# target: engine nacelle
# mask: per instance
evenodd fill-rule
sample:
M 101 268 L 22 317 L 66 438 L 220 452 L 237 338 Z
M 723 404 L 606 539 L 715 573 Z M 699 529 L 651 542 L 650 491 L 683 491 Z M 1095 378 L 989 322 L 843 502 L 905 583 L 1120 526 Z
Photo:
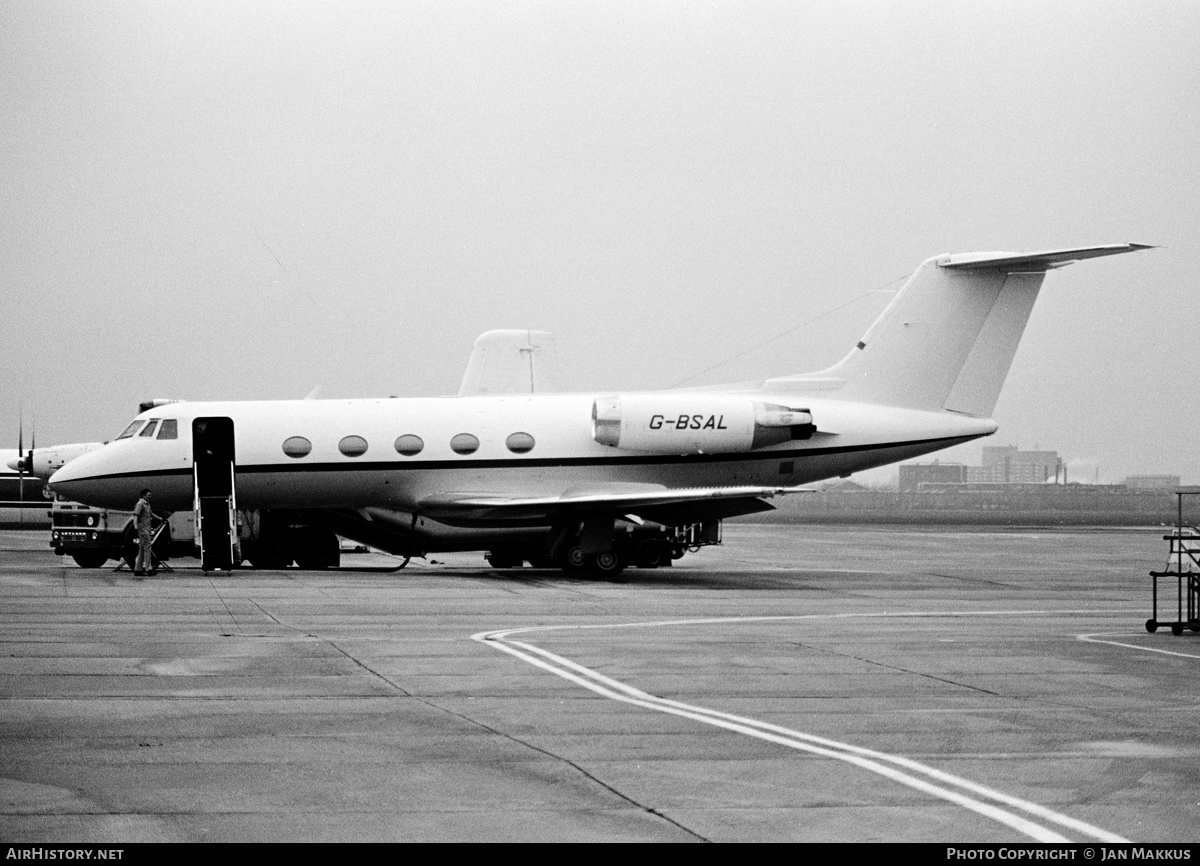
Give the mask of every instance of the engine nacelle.
M 809 439 L 815 430 L 809 411 L 756 401 L 744 396 L 697 393 L 619 395 L 595 399 L 593 406 L 593 437 L 598 443 L 625 450 L 659 454 L 715 453 L 743 452 L 796 439 Z

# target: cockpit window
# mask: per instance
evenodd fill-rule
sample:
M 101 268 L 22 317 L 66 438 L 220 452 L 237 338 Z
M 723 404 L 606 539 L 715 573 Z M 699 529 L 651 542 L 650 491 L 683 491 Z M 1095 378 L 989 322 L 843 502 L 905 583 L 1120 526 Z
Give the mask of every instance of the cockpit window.
M 157 438 L 161 440 L 178 438 L 178 421 L 175 419 L 165 419 L 162 422 Z
M 118 440 L 132 437 L 135 433 L 142 425 L 144 422 L 140 419 L 132 422 L 117 438 Z
M 156 428 L 158 424 L 158 420 L 151 420 L 146 427 L 139 435 L 139 438 L 149 438 L 153 437 Z

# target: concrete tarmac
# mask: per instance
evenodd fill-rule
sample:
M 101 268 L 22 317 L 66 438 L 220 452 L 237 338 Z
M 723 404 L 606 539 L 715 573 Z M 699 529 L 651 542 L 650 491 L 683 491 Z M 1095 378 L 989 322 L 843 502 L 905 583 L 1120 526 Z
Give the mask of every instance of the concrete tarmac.
M 0 532 L 0 838 L 11 842 L 260 841 L 652 841 L 1195 842 L 1200 840 L 1200 734 L 1195 687 L 1200 669 L 1200 635 L 1145 632 L 1151 602 L 1149 573 L 1166 560 L 1163 530 L 1021 531 L 729 525 L 723 546 L 687 556 L 675 569 L 629 570 L 626 583 L 596 582 L 548 570 L 491 570 L 478 555 L 436 556 L 397 573 L 272 571 L 206 575 L 186 559 L 171 573 L 140 581 L 126 572 L 80 569 L 48 552 L 44 533 Z M 345 565 L 381 565 L 382 557 L 344 556 Z

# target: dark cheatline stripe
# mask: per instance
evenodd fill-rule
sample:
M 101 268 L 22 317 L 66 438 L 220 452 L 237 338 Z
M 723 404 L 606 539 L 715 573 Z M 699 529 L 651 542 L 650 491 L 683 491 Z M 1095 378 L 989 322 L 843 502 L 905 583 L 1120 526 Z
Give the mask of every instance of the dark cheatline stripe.
M 864 445 L 716 454 L 615 456 L 611 457 L 474 459 L 467 457 L 451 460 L 415 460 L 399 457 L 389 461 L 320 463 L 236 464 L 236 472 L 243 475 L 256 474 L 308 472 L 357 472 L 467 468 L 506 468 L 510 469 L 664 465 L 701 465 L 753 461 L 793 460 L 832 455 L 877 451 L 939 443 L 947 447 L 980 438 L 980 435 L 945 437 Z M 94 479 L 140 478 L 190 476 L 193 470 L 187 466 L 171 469 L 118 473 L 90 477 Z

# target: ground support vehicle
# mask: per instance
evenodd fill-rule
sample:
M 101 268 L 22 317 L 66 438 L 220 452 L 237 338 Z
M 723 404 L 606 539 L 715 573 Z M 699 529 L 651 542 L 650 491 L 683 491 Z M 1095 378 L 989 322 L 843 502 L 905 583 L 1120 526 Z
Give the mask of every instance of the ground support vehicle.
M 133 512 L 92 507 L 57 497 L 51 504 L 51 546 L 57 555 L 70 555 L 81 568 L 99 568 L 111 560 L 123 560 L 132 566 L 137 554 L 137 538 Z M 190 512 L 177 512 L 166 516 L 166 525 L 155 541 L 154 552 L 157 559 L 166 560 L 174 556 L 195 556 L 194 515 Z

